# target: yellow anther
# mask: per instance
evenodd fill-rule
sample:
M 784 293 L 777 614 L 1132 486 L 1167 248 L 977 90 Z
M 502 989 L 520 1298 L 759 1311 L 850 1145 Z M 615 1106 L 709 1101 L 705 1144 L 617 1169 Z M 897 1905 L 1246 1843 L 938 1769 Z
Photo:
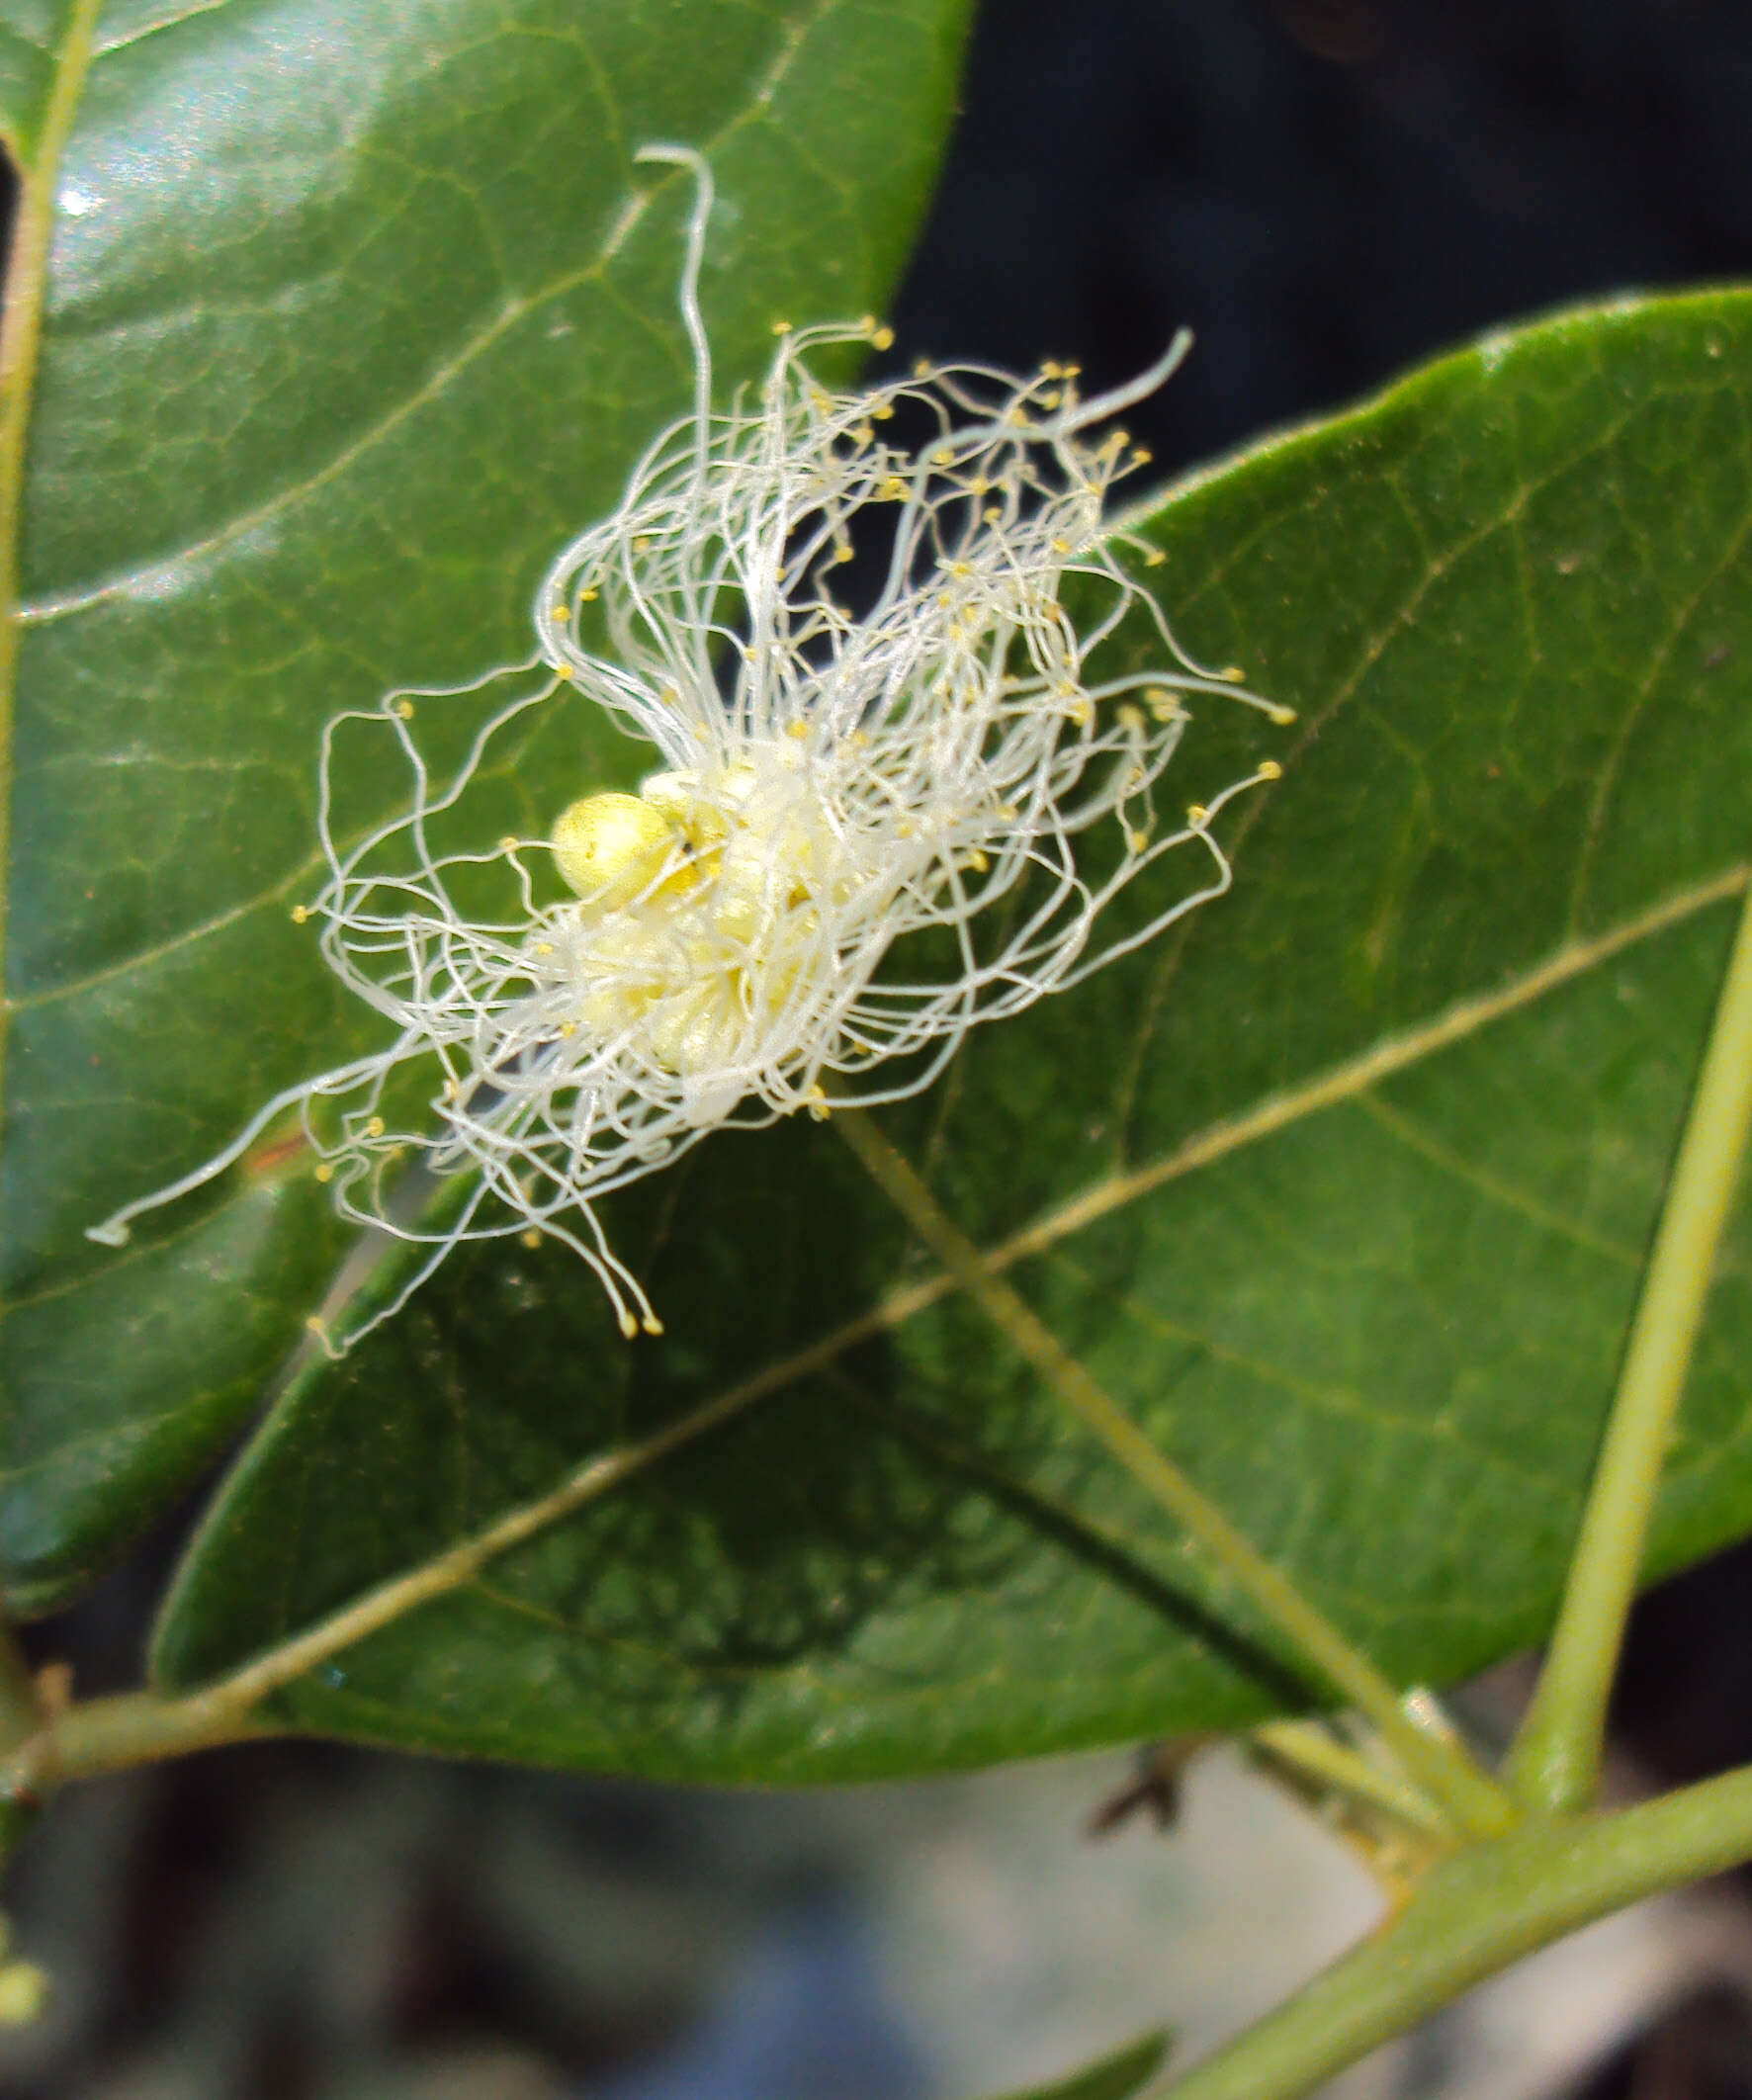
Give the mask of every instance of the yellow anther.
M 954 451 L 948 447 L 940 447 L 931 454 L 931 464 L 939 468 L 947 469 L 954 464 Z
M 372 1139 L 380 1138 L 385 1134 L 386 1124 L 381 1116 L 373 1115 L 367 1121 L 364 1127 L 365 1136 Z
M 554 944 L 545 940 L 534 945 L 533 952 L 538 958 L 544 958 L 555 953 Z
M 1141 854 L 1148 845 L 1148 834 L 1142 831 L 1134 829 L 1128 831 L 1126 841 L 1128 850 L 1135 854 Z
M 1068 556 L 1071 551 L 1071 544 L 1062 537 L 1055 537 L 1050 543 L 1050 552 L 1060 556 Z
M 1269 710 L 1270 718 L 1276 726 L 1286 726 L 1297 719 L 1295 710 L 1286 706 L 1276 705 Z
M 520 842 L 516 836 L 511 834 L 502 835 L 498 842 L 498 850 L 505 853 L 511 853 L 516 851 Z
M 1205 806 L 1195 804 L 1189 806 L 1186 813 L 1186 821 L 1189 827 L 1195 830 L 1203 826 L 1208 819 L 1209 811 Z
M 786 724 L 785 735 L 800 741 L 808 738 L 810 734 L 810 726 L 805 720 L 797 719 Z
M 875 492 L 876 498 L 880 500 L 901 500 L 908 494 L 907 483 L 898 476 L 890 475 L 879 483 Z
M 792 324 L 788 319 L 775 319 L 771 324 L 771 332 L 774 337 L 781 337 L 791 332 Z
M 885 401 L 871 407 L 870 414 L 873 420 L 882 420 L 891 419 L 895 412 L 892 402 Z
M 518 1236 L 521 1245 L 528 1250 L 534 1251 L 541 1247 L 543 1237 L 540 1231 L 532 1227 L 526 1230 Z
M 1167 556 L 1161 549 L 1151 548 L 1146 552 L 1144 559 L 1146 568 L 1160 566 L 1167 561 Z
M 561 681 L 569 680 L 573 675 L 573 668 L 569 662 L 563 661 L 554 667 L 554 676 Z
M 831 1112 L 831 1105 L 828 1096 L 820 1085 L 816 1084 L 809 1089 L 805 1098 L 805 1104 L 812 1119 L 819 1121 L 827 1120 Z
M 1262 761 L 1258 769 L 1258 777 L 1263 781 L 1276 781 L 1282 777 L 1282 767 L 1276 760 L 1269 759 Z
M 989 526 L 996 526 L 1002 522 L 1003 513 L 998 506 L 989 506 L 982 514 L 984 522 Z
M 556 823 L 552 836 L 556 866 L 563 880 L 580 896 L 613 905 L 628 902 L 657 877 L 674 841 L 674 832 L 662 814 L 640 796 L 611 792 L 583 798 L 569 806 Z
M 640 535 L 634 537 L 631 543 L 632 551 L 636 554 L 642 554 L 649 551 L 652 544 L 652 535 Z
M 293 923 L 302 925 L 307 922 L 310 915 L 308 910 L 303 903 L 293 907 L 290 914 Z
M 562 1021 L 559 1026 L 559 1033 L 562 1038 L 569 1038 L 576 1033 L 576 1022 L 569 1019 Z
M 580 590 L 578 594 L 580 601 L 585 602 L 595 601 L 599 595 L 598 589 L 592 585 Z
M 331 1163 L 324 1161 L 317 1163 L 313 1171 L 313 1177 L 318 1182 L 325 1183 L 332 1180 L 334 1169 Z
M 1140 446 L 1134 450 L 1131 464 L 1135 467 L 1140 467 L 1151 463 L 1153 456 L 1148 448 Z
M 618 1314 L 618 1324 L 624 1337 L 629 1340 L 635 1339 L 639 1332 L 639 1324 L 633 1314 L 625 1308 L 621 1308 Z M 784 330 L 775 328 L 775 332 L 784 332 Z
M 929 377 L 931 369 L 930 362 L 926 357 L 920 356 L 915 360 L 912 368 L 912 376 L 916 379 L 924 379 Z
M 641 1317 L 640 1326 L 645 1334 L 653 1337 L 661 1336 L 664 1332 L 663 1324 L 656 1314 L 648 1312 Z
M 1116 719 L 1123 728 L 1136 735 L 1142 735 L 1146 728 L 1145 716 L 1142 710 L 1133 703 L 1123 703 L 1116 710 Z
M 413 700 L 404 697 L 396 703 L 396 714 L 404 721 L 411 720 L 415 712 Z
M 1243 667 L 1232 665 L 1219 670 L 1216 674 L 1221 681 L 1237 684 L 1245 683 L 1247 675 Z
M 983 850 L 975 849 L 967 855 L 963 864 L 966 871 L 983 874 L 989 871 L 989 860 Z
M 565 622 L 569 616 L 569 607 L 564 602 L 558 602 L 550 608 L 550 617 L 557 622 Z
M 1041 396 L 1041 405 L 1048 410 L 1055 409 L 1061 404 L 1063 397 L 1062 394 L 1056 389 L 1048 392 Z
M 852 561 L 854 557 L 853 550 L 849 544 L 841 544 L 834 549 L 833 560 L 836 564 L 843 564 Z

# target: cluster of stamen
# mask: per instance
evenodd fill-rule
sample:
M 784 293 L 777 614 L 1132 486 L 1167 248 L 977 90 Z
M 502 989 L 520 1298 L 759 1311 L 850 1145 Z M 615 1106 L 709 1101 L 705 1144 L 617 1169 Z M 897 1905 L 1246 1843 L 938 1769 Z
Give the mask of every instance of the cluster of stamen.
M 328 963 L 396 1026 L 393 1044 L 271 1102 L 233 1147 L 154 1203 L 209 1177 L 293 1099 L 345 1210 L 434 1245 L 422 1276 L 457 1240 L 519 1233 L 565 1240 L 598 1272 L 628 1333 L 657 1325 L 641 1286 L 609 1249 L 593 1204 L 719 1127 L 900 1097 L 926 1087 L 969 1029 L 1069 985 L 1228 885 L 1229 870 L 1210 824 L 1228 798 L 1278 770 L 1270 760 L 1206 805 L 1164 823 L 1154 792 L 1185 726 L 1187 692 L 1220 690 L 1286 721 L 1288 712 L 1190 662 L 1101 533 L 1107 489 L 1146 459 L 1121 431 L 1085 432 L 1159 383 L 1181 350 L 1120 394 L 1082 401 L 1074 368 L 1050 365 L 1023 381 L 980 366 L 930 367 L 858 391 L 833 391 L 814 375 L 821 353 L 888 344 L 876 323 L 780 330 L 765 382 L 715 411 L 695 287 L 711 188 L 702 182 L 681 297 L 697 364 L 695 412 L 660 435 L 635 467 L 619 508 L 561 551 L 537 595 L 536 628 L 550 679 L 490 716 L 449 781 L 436 784 L 403 694 L 368 718 L 399 740 L 415 785 L 409 809 L 354 845 L 332 837 L 337 725 L 324 738 L 322 835 L 330 879 L 313 906 Z M 653 754 L 639 789 L 567 800 L 548 836 L 447 845 L 488 752 L 532 708 L 604 709 Z M 1092 937 L 1104 905 L 1182 844 L 1206 855 L 1206 874 L 1103 948 Z M 398 1162 L 474 1178 L 453 1218 L 428 1232 L 389 1200 Z M 1093 677 L 1089 660 L 1135 609 L 1154 622 L 1163 659 L 1152 669 Z M 420 1063 L 437 1076 L 419 1118 L 404 1115 L 398 1082 Z M 1098 826 L 1111 843 L 1082 851 Z

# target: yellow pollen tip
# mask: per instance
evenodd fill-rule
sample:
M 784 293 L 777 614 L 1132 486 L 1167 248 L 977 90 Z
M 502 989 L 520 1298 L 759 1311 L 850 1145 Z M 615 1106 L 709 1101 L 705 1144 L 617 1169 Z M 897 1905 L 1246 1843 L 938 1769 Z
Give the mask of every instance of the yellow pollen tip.
M 415 712 L 413 700 L 403 697 L 396 705 L 396 714 L 404 721 L 411 720 Z
M 1148 844 L 1148 835 L 1142 831 L 1134 829 L 1127 833 L 1127 845 L 1130 852 L 1141 854 Z
M 1189 827 L 1195 830 L 1203 826 L 1208 819 L 1209 811 L 1205 806 L 1195 804 L 1188 807 L 1186 814 L 1186 821 Z
M 1279 780 L 1282 776 L 1282 768 L 1278 761 L 1268 759 L 1261 763 L 1258 769 L 1258 777 L 1263 781 L 1270 782 Z
M 1161 549 L 1152 548 L 1147 551 L 1144 558 L 1146 567 L 1157 567 L 1165 563 L 1167 559 L 1166 555 Z
M 550 616 L 555 622 L 565 622 L 569 616 L 569 607 L 563 602 L 552 606 Z
M 584 587 L 578 594 L 581 602 L 595 601 L 600 594 L 595 586 Z
M 542 1244 L 542 1235 L 538 1229 L 530 1228 L 519 1235 L 520 1244 L 525 1248 L 532 1251 L 539 1249 Z
M 1270 711 L 1270 719 L 1278 726 L 1286 726 L 1296 720 L 1296 711 L 1285 706 L 1274 706 Z
M 631 1312 L 623 1308 L 618 1312 L 618 1323 L 623 1336 L 630 1341 L 637 1338 L 639 1331 L 639 1323 Z
M 301 904 L 292 908 L 290 916 L 294 923 L 301 925 L 307 922 L 310 915 L 308 910 L 305 905 Z
M 334 1170 L 331 1163 L 324 1161 L 318 1163 L 313 1171 L 313 1177 L 318 1182 L 325 1183 L 332 1180 Z
M 640 1326 L 646 1335 L 656 1337 L 664 1334 L 663 1322 L 656 1315 L 648 1312 L 641 1319 Z
M 775 319 L 771 324 L 771 332 L 774 337 L 781 337 L 791 332 L 792 324 L 788 319 Z M 623 1326 L 625 1329 L 625 1321 L 629 1316 L 623 1316 Z M 627 1327 L 625 1330 L 630 1334 L 633 1330 Z
M 569 680 L 573 675 L 573 667 L 568 662 L 562 662 L 555 666 L 554 674 L 558 680 Z
M 382 1116 L 372 1115 L 363 1128 L 366 1136 L 373 1139 L 380 1138 L 385 1134 L 386 1125 Z

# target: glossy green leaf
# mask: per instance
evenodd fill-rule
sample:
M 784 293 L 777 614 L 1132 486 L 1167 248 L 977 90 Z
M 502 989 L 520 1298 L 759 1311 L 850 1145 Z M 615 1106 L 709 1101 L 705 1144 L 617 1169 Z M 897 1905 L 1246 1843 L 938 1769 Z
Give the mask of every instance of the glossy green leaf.
M 1246 805 L 1233 895 L 1085 986 L 971 1038 L 944 1084 L 886 1124 L 1070 1348 L 1273 1556 L 1403 1682 L 1450 1680 L 1538 1635 L 1552 1608 L 1637 1277 L 1746 872 L 1751 745 L 1752 297 L 1712 294 L 1563 316 L 1443 361 L 1357 412 L 1273 442 L 1180 491 L 1154 518 L 1163 593 L 1188 646 L 1300 708 L 1280 784 Z M 1248 1720 L 1308 1694 L 1287 1658 L 930 1270 L 829 1126 L 721 1136 L 608 1206 L 608 1224 L 668 1322 L 661 1341 L 622 1345 L 590 1283 L 561 1252 L 460 1257 L 394 1327 L 282 1400 L 199 1537 L 159 1635 L 159 1677 L 186 1686 L 265 1653 L 388 1581 L 430 1582 L 426 1602 L 279 1695 L 293 1723 L 385 1741 L 687 1779 L 792 1781 L 906 1773 Z M 1667 1568 L 1752 1527 L 1752 1304 L 1743 1222 L 1729 1250 L 1661 1508 L 1654 1564 Z M 1184 746 L 1184 792 L 1203 798 L 1272 739 L 1237 709 L 1205 702 Z M 435 1557 L 510 1514 L 533 1534 L 440 1595 Z M 590 1460 L 663 1430 L 610 1481 Z
M 1171 2036 L 1156 2030 L 1065 2079 L 1006 2094 L 1002 2100 L 1132 2100 L 1164 2066 L 1171 2049 Z
M 0 1566 L 13 1609 L 39 1610 L 69 1594 L 211 1459 L 313 1312 L 344 1244 L 296 1145 L 272 1141 L 220 1189 L 148 1223 L 121 1258 L 82 1238 L 114 1206 L 199 1164 L 270 1093 L 343 1057 L 369 1033 L 369 1015 L 347 1011 L 289 908 L 313 885 L 314 756 L 323 721 L 399 683 L 453 681 L 528 654 L 528 594 L 557 542 L 613 503 L 632 458 L 690 394 L 675 293 L 687 179 L 632 160 L 642 143 L 676 138 L 709 150 L 720 185 L 703 294 L 725 386 L 765 364 L 775 315 L 857 314 L 882 301 L 922 205 L 950 99 L 964 0 L 785 0 L 771 9 L 655 0 L 421 0 L 387 10 L 346 0 L 231 0 L 224 6 L 85 0 L 98 25 L 85 71 L 62 10 L 0 8 L 0 114 L 28 143 L 51 92 L 72 120 L 64 156 L 32 179 L 57 205 L 26 492 L 6 957 L 5 1151 L 1 1171 Z M 558 785 L 528 784 L 543 810 L 628 762 L 625 741 L 580 719 Z M 363 810 L 402 792 L 389 766 L 355 781 Z

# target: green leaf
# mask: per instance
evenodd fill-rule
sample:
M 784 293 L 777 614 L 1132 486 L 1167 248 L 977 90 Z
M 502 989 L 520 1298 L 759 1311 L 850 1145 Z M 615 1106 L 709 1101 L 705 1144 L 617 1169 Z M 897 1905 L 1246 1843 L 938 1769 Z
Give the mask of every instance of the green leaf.
M 1171 2035 L 1161 2030 L 1149 2033 L 1068 2078 L 1005 2094 L 1001 2100 L 1133 2100 L 1165 2064 L 1172 2045 Z
M 529 653 L 528 596 L 553 547 L 615 500 L 632 457 L 690 394 L 675 292 L 687 178 L 631 159 L 655 138 L 706 148 L 720 185 L 702 288 L 724 387 L 765 365 L 774 315 L 854 315 L 882 301 L 919 214 L 946 120 L 965 0 L 785 0 L 771 9 L 605 0 L 423 0 L 390 10 L 331 0 L 199 6 L 109 0 L 76 103 L 73 60 L 54 68 L 58 16 L 14 6 L 0 24 L 0 116 L 28 131 L 57 76 L 68 140 L 31 194 L 58 198 L 25 496 L 6 959 L 5 1155 L 1 1171 L 0 1566 L 12 1608 L 38 1611 L 70 1594 L 212 1459 L 314 1310 L 343 1246 L 296 1140 L 272 1134 L 242 1175 L 145 1225 L 126 1258 L 90 1247 L 84 1229 L 212 1154 L 267 1094 L 345 1057 L 372 1034 L 371 1016 L 349 1010 L 289 908 L 313 886 L 313 773 L 320 725 L 397 684 L 455 681 Z M 528 783 L 542 810 L 629 763 L 625 740 L 580 720 L 557 786 Z M 362 810 L 386 809 L 402 788 L 392 766 L 358 780 Z
M 1071 1349 L 1300 1584 L 1402 1682 L 1450 1680 L 1536 1636 L 1549 1618 L 1746 867 L 1752 620 L 1743 560 L 1752 517 L 1752 297 L 1718 294 L 1567 315 L 1446 359 L 1355 413 L 1278 440 L 1183 488 L 1153 519 L 1164 596 L 1187 646 L 1302 709 L 1280 783 L 1244 806 L 1235 893 L 1076 991 L 970 1038 L 945 1083 L 886 1125 Z M 297 1725 L 385 1741 L 693 1780 L 787 1782 L 910 1773 L 1168 1732 L 1236 1726 L 1309 1695 L 1287 1658 L 921 1262 L 829 1127 L 720 1136 L 605 1207 L 609 1229 L 666 1319 L 661 1341 L 621 1344 L 593 1287 L 562 1251 L 463 1254 L 394 1326 L 284 1397 L 210 1516 L 160 1626 L 156 1671 L 168 1687 L 199 1683 L 349 1611 L 385 1582 L 417 1608 L 283 1691 L 275 1710 Z M 1732 1238 L 1661 1508 L 1653 1564 L 1668 1569 L 1752 1526 L 1751 1300 L 1744 1220 Z M 1179 778 L 1201 800 L 1263 747 L 1254 716 L 1203 705 Z M 439 1557 L 503 1522 L 465 1566 Z
M 1246 805 L 1234 894 L 1078 990 L 971 1037 L 944 1085 L 886 1123 L 1069 1347 L 1300 1584 L 1403 1682 L 1450 1680 L 1536 1636 L 1549 1617 L 1746 866 L 1752 618 L 1742 564 L 1752 513 L 1752 297 L 1716 294 L 1563 316 L 1442 362 L 1355 413 L 1273 442 L 1183 489 L 1155 518 L 1165 598 L 1188 646 L 1302 709 L 1279 785 Z M 168 1687 L 207 1680 L 320 1622 L 390 1582 L 414 1609 L 278 1695 L 290 1723 L 384 1741 L 686 1779 L 784 1782 L 919 1772 L 1164 1732 L 1235 1726 L 1306 1696 L 1292 1664 L 919 1259 L 829 1127 L 720 1136 L 607 1206 L 607 1224 L 668 1323 L 661 1341 L 620 1344 L 594 1289 L 563 1252 L 467 1253 L 394 1325 L 284 1397 L 208 1520 L 160 1627 L 156 1671 Z M 1732 1239 L 1661 1509 L 1654 1565 L 1667 1569 L 1752 1525 L 1751 1304 L 1744 1220 Z M 1202 706 L 1183 780 L 1202 800 L 1261 746 L 1252 716 Z M 465 1566 L 437 1558 L 501 1520 L 507 1527 Z

